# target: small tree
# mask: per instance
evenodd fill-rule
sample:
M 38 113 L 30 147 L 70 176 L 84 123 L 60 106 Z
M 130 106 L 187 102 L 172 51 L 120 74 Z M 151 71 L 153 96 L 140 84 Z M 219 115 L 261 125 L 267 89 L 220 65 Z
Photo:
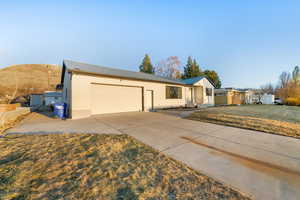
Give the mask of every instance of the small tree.
M 192 73 L 192 77 L 195 77 L 203 75 L 202 74 L 202 72 L 199 65 L 194 58 L 193 62 Z
M 146 54 L 143 60 L 141 65 L 139 67 L 140 72 L 148 73 L 150 74 L 154 74 L 154 69 L 152 63 L 151 65 L 151 60 L 148 54 Z
M 155 74 L 161 76 L 167 77 L 170 78 L 177 79 L 181 78 L 181 74 L 180 67 L 181 63 L 177 56 L 171 56 L 164 60 L 160 61 L 155 69 Z

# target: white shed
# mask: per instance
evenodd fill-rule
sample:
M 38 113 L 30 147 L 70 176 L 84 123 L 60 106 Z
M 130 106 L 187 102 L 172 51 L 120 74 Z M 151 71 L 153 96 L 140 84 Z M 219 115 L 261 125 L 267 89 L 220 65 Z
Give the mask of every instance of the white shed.
M 261 100 L 262 104 L 274 104 L 275 99 L 274 95 L 270 94 L 264 94 L 263 96 L 262 94 Z

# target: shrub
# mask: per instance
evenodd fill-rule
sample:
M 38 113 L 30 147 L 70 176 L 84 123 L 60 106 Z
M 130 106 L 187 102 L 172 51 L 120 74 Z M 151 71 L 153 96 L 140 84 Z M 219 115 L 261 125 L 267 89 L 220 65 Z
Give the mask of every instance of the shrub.
M 285 102 L 287 105 L 296 106 L 300 106 L 300 98 L 296 98 L 291 97 L 287 98 L 286 98 Z

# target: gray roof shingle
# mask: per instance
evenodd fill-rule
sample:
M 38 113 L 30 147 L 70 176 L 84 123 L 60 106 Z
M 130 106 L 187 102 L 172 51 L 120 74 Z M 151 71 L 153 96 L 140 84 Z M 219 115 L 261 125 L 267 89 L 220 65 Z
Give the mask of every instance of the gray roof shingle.
M 61 84 L 63 84 L 64 74 L 65 70 L 69 70 L 74 71 L 90 73 L 115 77 L 120 77 L 139 80 L 152 81 L 167 83 L 173 84 L 188 85 L 192 85 L 205 78 L 213 85 L 214 85 L 212 81 L 205 76 L 193 77 L 194 78 L 184 79 L 173 79 L 155 75 L 141 72 L 137 72 L 119 69 L 89 64 L 68 60 L 64 60 L 63 63 L 63 70 L 62 75 Z
M 120 77 L 134 79 L 150 81 L 165 82 L 163 83 L 180 84 L 182 85 L 187 84 L 181 80 L 171 79 L 164 77 L 159 76 L 145 73 L 141 72 L 136 72 L 125 70 L 119 69 L 100 66 L 89 64 L 82 63 L 68 60 L 64 60 L 63 63 L 63 67 L 69 70 L 82 72 L 91 73 L 102 75 Z

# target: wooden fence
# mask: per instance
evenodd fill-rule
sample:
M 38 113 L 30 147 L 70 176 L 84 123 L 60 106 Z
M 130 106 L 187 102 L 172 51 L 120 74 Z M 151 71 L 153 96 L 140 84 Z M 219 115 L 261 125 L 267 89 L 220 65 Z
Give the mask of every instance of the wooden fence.
M 22 106 L 18 103 L 16 104 L 0 104 L 0 112 L 5 112 L 9 111 L 16 110 L 16 108 Z

